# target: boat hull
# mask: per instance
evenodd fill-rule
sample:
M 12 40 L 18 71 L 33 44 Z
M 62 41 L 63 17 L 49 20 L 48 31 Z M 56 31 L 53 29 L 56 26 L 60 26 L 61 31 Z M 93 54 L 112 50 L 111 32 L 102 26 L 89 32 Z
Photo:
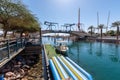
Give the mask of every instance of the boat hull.
M 56 48 L 55 49 L 56 53 L 64 55 L 67 55 L 67 51 L 62 51 Z

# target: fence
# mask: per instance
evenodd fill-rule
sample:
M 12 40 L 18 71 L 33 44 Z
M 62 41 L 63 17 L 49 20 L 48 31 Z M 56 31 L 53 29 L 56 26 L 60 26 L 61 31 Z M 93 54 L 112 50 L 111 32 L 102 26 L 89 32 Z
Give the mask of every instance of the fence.
M 15 55 L 15 51 L 16 53 L 19 49 L 24 47 L 25 43 L 25 39 L 24 38 L 20 38 L 18 39 L 14 39 L 4 40 L 0 41 L 0 62 L 1 62 L 6 59 L 9 59 L 14 53 Z

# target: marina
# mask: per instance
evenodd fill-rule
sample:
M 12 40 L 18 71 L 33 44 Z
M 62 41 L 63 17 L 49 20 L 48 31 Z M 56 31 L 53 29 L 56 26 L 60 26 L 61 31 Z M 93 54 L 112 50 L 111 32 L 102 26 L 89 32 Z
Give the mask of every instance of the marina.
M 70 59 L 67 57 L 66 58 L 61 55 L 63 54 L 59 54 L 56 52 L 55 51 L 54 46 L 53 48 L 50 44 L 46 44 L 48 45 L 45 45 L 45 51 L 48 56 L 47 62 L 48 60 L 50 68 L 50 69 L 52 73 L 51 76 L 52 76 L 54 80 L 60 80 L 64 79 L 62 80 L 66 79 L 70 80 L 68 79 L 73 80 L 71 79 L 76 80 L 93 80 L 92 77 L 92 76 L 79 66 Z M 79 74 L 81 75 L 78 75 Z
M 98 1 L 90 0 L 92 1 L 84 0 L 38 0 L 34 1 L 30 0 L 0 0 L 0 80 L 120 80 L 120 22 L 119 17 L 120 12 L 118 9 L 120 1 L 108 1 L 102 0 Z
M 120 65 L 120 57 L 119 59 L 120 53 L 119 55 L 120 51 L 120 46 L 112 43 L 108 43 L 94 42 L 83 41 L 81 42 L 75 42 L 71 43 L 71 41 L 68 42 L 69 47 L 68 54 L 67 54 L 70 59 L 72 60 L 85 70 L 92 75 L 93 79 L 94 80 L 113 80 L 113 76 L 115 80 L 119 80 L 120 79 L 119 75 L 120 73 L 118 72 Z M 54 39 L 51 39 L 52 37 L 50 39 L 48 38 L 43 38 L 45 42 L 46 41 L 48 40 L 52 45 L 52 43 Z M 109 77 L 107 76 L 108 74 L 109 76 Z

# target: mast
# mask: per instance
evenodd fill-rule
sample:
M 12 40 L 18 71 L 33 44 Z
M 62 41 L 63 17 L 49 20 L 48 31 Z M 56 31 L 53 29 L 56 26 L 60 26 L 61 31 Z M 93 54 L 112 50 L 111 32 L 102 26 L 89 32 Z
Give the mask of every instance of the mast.
M 99 13 L 97 11 L 97 24 L 98 34 L 99 32 L 99 27 L 98 29 L 99 23 Z
M 97 26 L 99 26 L 99 13 L 97 11 Z
M 108 27 L 110 15 L 110 11 L 108 13 L 108 17 L 107 22 L 106 33 L 108 31 Z
M 79 7 L 78 14 L 78 28 L 80 32 L 80 9 Z

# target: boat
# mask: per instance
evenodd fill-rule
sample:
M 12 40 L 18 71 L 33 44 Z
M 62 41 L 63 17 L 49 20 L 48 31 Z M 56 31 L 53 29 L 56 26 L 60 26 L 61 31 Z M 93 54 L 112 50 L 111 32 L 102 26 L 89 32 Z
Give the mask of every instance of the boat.
M 58 40 L 60 41 L 56 41 L 55 49 L 57 53 L 64 54 L 66 54 L 68 49 L 67 42 L 62 40 Z

